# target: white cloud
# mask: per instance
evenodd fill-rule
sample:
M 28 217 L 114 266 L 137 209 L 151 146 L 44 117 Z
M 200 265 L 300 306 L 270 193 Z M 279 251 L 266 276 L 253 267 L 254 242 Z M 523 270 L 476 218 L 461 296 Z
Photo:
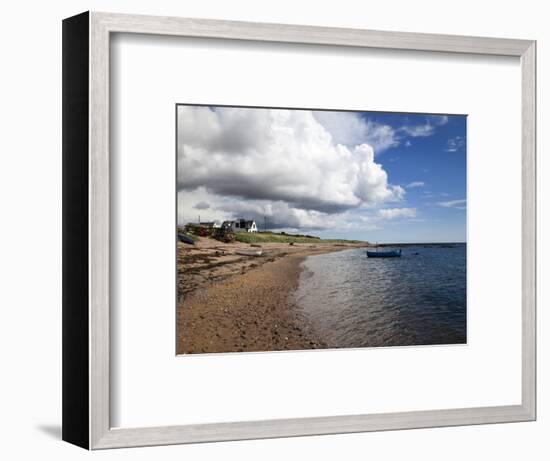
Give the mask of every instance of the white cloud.
M 436 203 L 440 206 L 448 208 L 454 208 L 465 209 L 467 200 L 465 199 L 458 199 L 460 200 L 455 200 L 440 202 Z
M 410 125 L 406 125 L 401 128 L 404 132 L 410 136 L 415 137 L 424 137 L 431 136 L 435 131 L 434 126 L 427 123 L 423 125 L 416 125 L 412 126 Z
M 446 115 L 429 115 L 431 116 L 427 116 L 427 120 L 435 125 L 440 126 L 444 125 L 448 123 L 448 116 Z
M 407 188 L 415 188 L 424 187 L 425 185 L 425 183 L 421 181 L 414 181 L 405 186 Z
M 463 137 L 461 136 L 456 136 L 453 138 L 449 139 L 448 138 L 446 151 L 449 152 L 455 152 L 459 150 L 465 146 L 465 141 Z
M 417 212 L 416 208 L 392 208 L 388 209 L 379 209 L 379 215 L 385 219 L 406 218 L 415 218 Z
M 215 108 L 188 106 L 178 106 L 178 219 L 182 222 L 189 216 L 194 219 L 196 211 L 187 207 L 203 202 L 209 204 L 208 215 L 201 219 L 227 219 L 240 213 L 260 217 L 266 214 L 279 224 L 299 228 L 333 226 L 335 215 L 360 207 L 371 207 L 390 202 L 399 202 L 406 193 L 402 187 L 389 184 L 387 174 L 381 164 L 375 162 L 373 148 L 363 141 L 351 147 L 335 142 L 335 137 L 310 111 L 230 108 Z
M 364 143 L 369 144 L 373 149 L 376 156 L 385 150 L 399 145 L 395 130 L 390 126 L 367 120 L 361 117 L 357 113 L 351 112 L 321 111 L 312 111 L 313 115 L 318 122 L 330 133 L 335 143 L 344 145 L 351 147 Z
M 444 125 L 448 122 L 448 116 L 425 116 L 425 124 L 413 125 L 404 125 L 399 129 L 411 137 L 427 137 L 433 135 L 435 132 L 437 127 Z

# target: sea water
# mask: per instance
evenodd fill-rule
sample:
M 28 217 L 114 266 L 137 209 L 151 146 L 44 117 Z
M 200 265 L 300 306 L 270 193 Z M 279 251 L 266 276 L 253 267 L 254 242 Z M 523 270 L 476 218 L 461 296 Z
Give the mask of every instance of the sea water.
M 343 348 L 440 344 L 464 344 L 467 339 L 466 294 L 466 244 L 438 245 L 426 245 L 404 246 L 401 258 L 367 258 L 365 249 L 355 249 L 307 257 L 304 261 L 298 289 L 294 294 L 296 304 L 310 322 L 314 332 L 330 348 Z

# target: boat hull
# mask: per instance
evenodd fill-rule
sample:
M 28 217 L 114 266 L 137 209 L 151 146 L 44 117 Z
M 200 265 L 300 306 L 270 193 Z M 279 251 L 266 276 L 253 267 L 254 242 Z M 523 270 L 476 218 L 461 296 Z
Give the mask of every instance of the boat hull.
M 180 233 L 178 233 L 178 240 L 181 242 L 192 245 L 196 245 L 195 244 L 194 240 L 190 237 L 184 234 Z

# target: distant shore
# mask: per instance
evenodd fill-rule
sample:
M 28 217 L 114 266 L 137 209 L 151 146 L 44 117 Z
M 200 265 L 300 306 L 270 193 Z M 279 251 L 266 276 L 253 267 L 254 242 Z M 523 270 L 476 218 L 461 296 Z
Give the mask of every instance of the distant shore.
M 290 295 L 297 288 L 301 271 L 301 263 L 306 256 L 369 246 L 365 243 L 331 243 L 301 244 L 265 243 L 258 247 L 240 242 L 225 244 L 201 237 L 194 247 L 178 242 L 178 258 L 177 353 L 249 352 L 256 351 L 311 349 L 324 347 L 322 339 L 317 337 L 306 319 L 293 303 Z M 243 256 L 235 253 L 250 249 L 262 251 L 262 256 Z
M 425 242 L 421 243 L 380 243 L 376 244 L 372 243 L 367 246 L 374 247 L 413 247 L 411 246 L 418 247 L 416 246 L 423 247 L 443 247 L 450 246 L 465 245 L 467 242 Z

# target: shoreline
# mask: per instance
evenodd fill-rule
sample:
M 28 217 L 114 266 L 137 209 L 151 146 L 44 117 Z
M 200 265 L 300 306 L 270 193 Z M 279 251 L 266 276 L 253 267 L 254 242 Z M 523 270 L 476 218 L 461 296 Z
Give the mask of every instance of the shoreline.
M 296 244 L 291 246 L 279 244 L 262 244 L 263 255 L 259 257 L 242 257 L 233 253 L 242 248 L 251 249 L 247 244 L 225 244 L 221 249 L 219 244 L 201 240 L 197 248 L 178 247 L 177 354 L 273 351 L 313 349 L 326 347 L 322 339 L 317 338 L 309 322 L 294 303 L 291 296 L 298 286 L 304 259 L 308 256 L 365 247 L 361 244 Z

